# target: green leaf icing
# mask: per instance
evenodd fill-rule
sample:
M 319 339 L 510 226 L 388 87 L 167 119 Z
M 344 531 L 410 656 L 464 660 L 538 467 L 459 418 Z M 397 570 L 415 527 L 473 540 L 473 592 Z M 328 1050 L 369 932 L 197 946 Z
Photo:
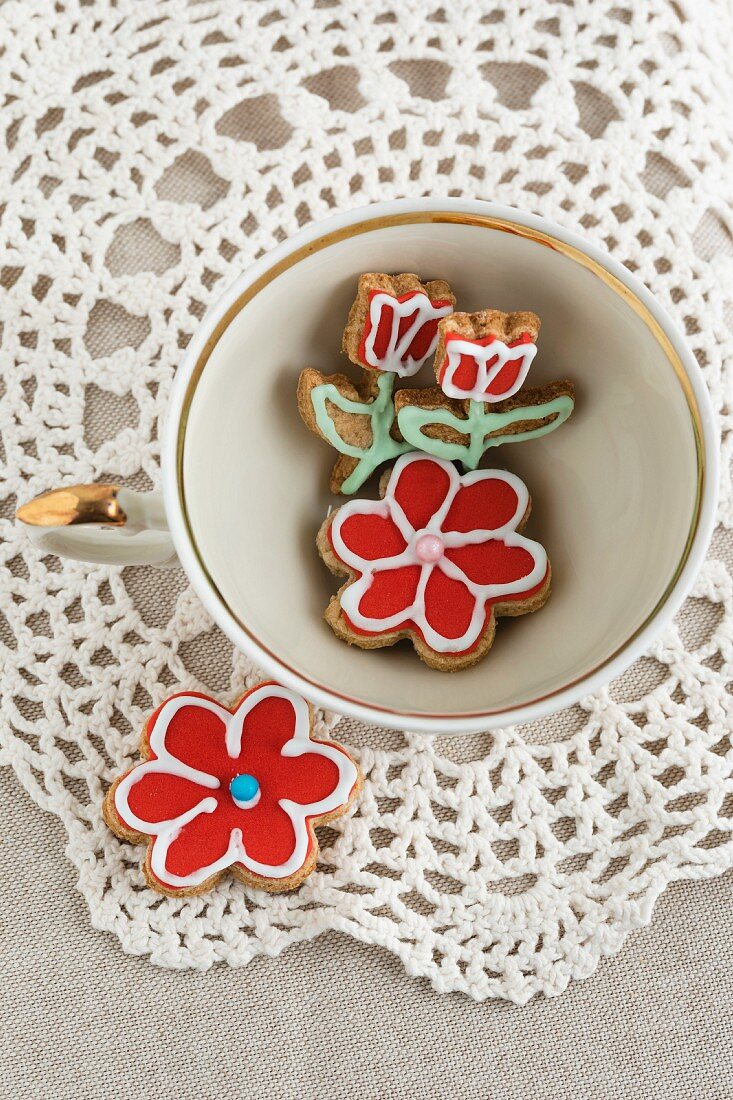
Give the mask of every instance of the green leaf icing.
M 503 412 L 490 412 L 482 401 L 470 400 L 467 418 L 461 419 L 447 409 L 424 409 L 417 406 L 406 406 L 398 413 L 398 425 L 403 436 L 412 447 L 451 461 L 460 461 L 465 469 L 475 469 L 486 449 L 505 443 L 512 443 L 539 437 L 553 431 L 568 419 L 574 407 L 574 400 L 565 394 L 541 404 L 516 408 Z M 426 436 L 423 429 L 435 424 L 448 426 L 469 437 L 469 445 L 448 442 Z M 555 419 L 544 425 L 520 433 L 486 437 L 518 421 L 539 420 L 554 414 Z
M 328 442 L 341 453 L 359 460 L 357 466 L 343 483 L 341 491 L 347 495 L 354 493 L 379 465 L 412 449 L 411 445 L 394 440 L 390 433 L 395 417 L 393 399 L 394 375 L 385 371 L 377 376 L 378 393 L 372 402 L 354 401 L 343 396 L 333 383 L 325 383 L 312 388 L 311 399 L 319 431 Z M 367 415 L 370 419 L 372 440 L 368 449 L 360 448 L 348 443 L 342 439 L 327 409 L 327 401 L 348 414 Z

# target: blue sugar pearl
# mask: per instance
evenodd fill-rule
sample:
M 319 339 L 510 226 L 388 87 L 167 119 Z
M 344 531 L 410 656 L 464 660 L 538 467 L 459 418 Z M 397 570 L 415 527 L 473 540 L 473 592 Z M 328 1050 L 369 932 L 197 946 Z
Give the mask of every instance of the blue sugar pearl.
M 233 778 L 230 783 L 230 792 L 235 803 L 241 808 L 247 808 L 254 805 L 259 793 L 259 784 L 257 779 L 252 775 L 245 773 Z

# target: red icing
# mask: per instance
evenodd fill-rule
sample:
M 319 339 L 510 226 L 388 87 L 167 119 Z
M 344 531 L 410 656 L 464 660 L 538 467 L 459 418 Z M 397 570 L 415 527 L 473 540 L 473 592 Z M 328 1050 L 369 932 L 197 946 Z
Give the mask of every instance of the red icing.
M 509 392 L 514 386 L 521 371 L 523 363 L 523 355 L 513 359 L 509 359 L 491 382 L 484 392 L 495 397 Z M 452 381 L 456 387 L 469 393 L 476 387 L 478 366 L 475 358 L 468 354 L 461 354 L 458 366 L 453 374 Z M 439 369 L 438 376 L 439 383 L 442 384 L 448 364 L 447 352 L 449 343 L 454 340 L 466 341 L 467 338 L 458 333 L 448 333 L 445 338 L 446 354 Z M 520 347 L 533 342 L 532 336 L 528 333 L 523 333 L 518 339 L 508 344 L 510 348 Z M 486 347 L 499 338 L 490 335 L 484 338 L 468 340 L 474 346 Z M 487 369 L 491 369 L 499 357 L 495 356 L 487 361 Z
M 362 558 L 368 560 L 387 558 L 400 553 L 406 548 L 405 540 L 391 518 L 368 513 L 348 517 L 341 529 L 342 538 L 348 547 Z
M 394 498 L 402 508 L 408 521 L 417 530 L 425 527 L 444 501 L 450 485 L 449 477 L 445 469 L 428 457 L 412 462 L 404 468 L 393 493 Z
M 445 555 L 457 565 L 471 581 L 479 584 L 510 583 L 514 580 L 528 575 L 533 568 L 534 560 L 527 550 L 520 546 L 510 546 L 499 540 L 494 539 L 462 547 L 446 548 Z
M 199 868 L 210 865 L 223 856 L 228 848 L 232 823 L 225 811 L 220 800 L 219 805 L 213 815 L 201 814 L 183 827 L 170 845 L 166 862 L 167 869 L 173 874 L 180 876 L 186 876 L 196 872 Z M 216 826 L 212 826 L 211 816 L 214 820 Z
M 483 627 L 476 641 L 464 650 L 452 652 L 450 657 L 459 657 L 474 651 L 478 646 L 485 632 L 492 614 L 492 609 L 495 604 L 508 601 L 515 603 L 528 600 L 542 590 L 547 580 L 547 573 L 539 584 L 525 592 L 510 595 L 486 602 L 486 613 Z M 343 617 L 351 630 L 356 634 L 368 637 L 376 637 L 383 633 L 393 633 L 399 631 L 409 630 L 425 641 L 421 628 L 411 620 L 407 620 L 398 626 L 388 631 L 371 631 L 365 630 L 351 622 L 347 615 L 342 611 Z M 454 626 L 453 636 L 460 636 L 461 630 Z M 436 625 L 433 620 L 432 626 Z
M 425 358 L 435 337 L 439 318 L 426 320 L 419 329 L 410 344 L 402 360 L 404 363 L 408 357 L 414 360 Z M 394 312 L 386 303 L 380 311 L 376 337 L 374 342 L 373 353 L 379 360 L 383 359 L 389 350 Z M 372 330 L 371 311 L 369 307 L 359 347 L 359 361 L 368 369 L 380 369 L 367 362 L 366 357 L 366 342 Z M 398 324 L 397 341 L 403 336 L 415 319 L 415 312 L 401 317 Z M 410 300 L 417 295 L 423 295 L 422 291 L 412 291 L 400 296 L 392 296 L 400 304 Z M 448 299 L 430 299 L 432 306 L 437 308 L 452 305 Z M 369 292 L 368 302 L 370 307 L 374 295 L 388 292 L 376 289 Z
M 390 570 L 385 570 L 375 574 L 371 585 L 361 600 L 360 609 L 365 616 L 381 619 L 397 613 L 412 605 L 416 594 L 421 568 L 418 564 Z
M 459 488 L 441 525 L 442 531 L 473 532 L 480 530 L 497 530 L 515 519 L 519 501 L 514 488 L 501 478 L 484 478 Z M 473 583 L 482 584 L 521 582 L 532 570 L 535 560 L 525 547 L 509 545 L 497 537 L 459 547 L 446 547 L 445 554 Z M 426 526 L 444 501 L 450 482 L 444 466 L 427 456 L 403 466 L 396 486 L 391 486 L 392 498 L 400 503 L 411 525 L 418 531 Z M 474 610 L 474 595 L 464 583 L 448 576 L 437 566 L 432 569 L 425 591 L 426 620 L 444 639 L 459 638 L 466 632 Z M 359 605 L 359 611 L 368 618 L 386 619 L 411 606 L 414 600 L 421 571 L 421 565 L 406 565 L 376 572 Z M 379 517 L 380 525 L 372 523 L 374 515 L 357 513 L 347 518 L 341 528 L 341 534 L 349 549 L 370 562 L 399 552 L 406 543 L 391 519 Z M 511 592 L 486 601 L 484 627 L 473 644 L 460 653 L 469 653 L 479 645 L 496 603 L 526 601 L 541 591 L 547 581 L 547 573 L 540 582 L 526 591 Z M 364 637 L 410 630 L 425 641 L 421 628 L 409 618 L 383 631 L 366 630 L 353 623 L 342 609 L 343 615 L 351 630 Z M 329 527 L 329 544 L 338 558 Z
M 225 730 L 224 724 L 218 715 L 199 707 L 187 706 L 181 708 L 170 720 L 166 734 L 166 747 L 171 754 L 192 768 L 209 773 L 212 762 L 212 746 L 223 745 Z M 151 731 L 161 709 L 160 707 L 147 727 Z M 137 816 L 146 817 L 142 813 Z
M 225 743 L 225 725 L 217 715 L 194 705 L 183 707 L 170 720 L 164 740 L 168 753 L 182 762 L 220 780 L 220 787 L 212 789 L 172 774 L 148 772 L 129 788 L 129 807 L 136 816 L 151 823 L 172 820 L 199 804 L 205 798 L 214 798 L 218 804 L 212 813 L 202 813 L 184 826 L 169 847 L 166 868 L 174 875 L 186 876 L 220 858 L 226 852 L 232 829 L 240 828 L 247 857 L 273 866 L 286 862 L 294 851 L 294 831 L 290 816 L 277 804 L 284 798 L 303 805 L 315 803 L 332 794 L 340 775 L 334 762 L 312 751 L 290 757 L 281 755 L 282 746 L 294 735 L 296 714 L 288 699 L 269 697 L 256 704 L 244 720 L 240 754 L 235 759 L 228 756 Z M 245 810 L 235 804 L 228 788 L 233 777 L 245 773 L 255 776 L 261 786 L 259 803 Z M 160 716 L 162 705 L 153 715 L 147 727 L 147 743 Z M 118 813 L 125 827 L 135 829 Z M 309 834 L 308 854 L 314 842 Z M 205 699 L 200 693 L 184 693 Z M 158 759 L 150 750 L 149 760 Z
M 128 800 L 129 807 L 136 816 L 149 822 L 164 822 L 185 813 L 200 802 L 203 796 L 201 786 L 187 779 L 165 773 L 152 772 L 144 775 L 132 788 Z
M 431 627 L 444 638 L 454 638 L 462 636 L 469 627 L 474 609 L 475 601 L 469 589 L 462 582 L 448 576 L 440 569 L 434 567 L 429 576 L 425 592 L 426 618 Z
M 468 532 L 478 529 L 493 530 L 503 527 L 513 519 L 518 503 L 515 491 L 507 482 L 499 478 L 484 478 L 471 484 L 461 486 L 455 496 L 441 526 L 443 531 Z

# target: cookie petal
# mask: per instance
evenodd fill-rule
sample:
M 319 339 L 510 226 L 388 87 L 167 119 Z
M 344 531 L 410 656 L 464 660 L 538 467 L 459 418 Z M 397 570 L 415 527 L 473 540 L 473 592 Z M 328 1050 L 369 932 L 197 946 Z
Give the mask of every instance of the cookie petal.
M 524 351 L 520 351 L 514 356 L 502 363 L 492 378 L 492 373 L 499 361 L 498 357 L 494 360 L 489 360 L 486 364 L 487 375 L 489 380 L 484 391 L 495 400 L 503 399 L 516 391 L 518 381 L 523 373 L 527 356 Z
M 416 531 L 427 527 L 433 517 L 441 510 L 453 488 L 452 467 L 428 457 L 422 458 L 408 455 L 396 465 L 387 490 L 387 497 L 391 497 L 401 509 L 410 524 Z
M 524 545 L 512 546 L 499 539 L 495 539 L 462 547 L 454 547 L 446 549 L 446 557 L 455 564 L 470 581 L 482 586 L 519 584 L 534 571 L 537 563 L 535 555 Z
M 148 738 L 153 754 L 162 759 L 169 757 L 198 772 L 216 776 L 221 780 L 228 775 L 228 756 L 226 748 L 226 734 L 229 712 L 209 698 L 190 693 L 171 697 L 154 715 L 148 727 Z
M 473 627 L 476 610 L 476 598 L 465 583 L 446 575 L 439 567 L 432 570 L 427 582 L 424 599 L 425 607 L 425 620 L 429 628 L 441 639 L 452 641 L 460 639 L 463 648 L 468 648 L 478 635 L 478 630 Z M 430 637 L 426 637 L 427 643 L 431 644 Z
M 513 525 L 522 517 L 518 515 L 520 500 L 514 487 L 507 479 L 483 475 L 470 483 L 461 485 L 454 497 L 442 525 L 442 531 L 464 533 L 481 530 L 494 531 Z
M 269 867 L 286 866 L 291 859 L 296 848 L 296 830 L 290 815 L 273 799 L 263 797 L 257 806 L 243 814 L 243 845 L 246 859 L 242 861 L 244 866 L 254 870 L 253 864 Z M 294 867 L 290 873 L 298 868 Z
M 214 874 L 235 862 L 238 853 L 237 836 L 233 835 L 229 826 L 229 816 L 220 804 L 211 812 L 201 812 L 175 831 L 159 836 L 154 840 L 151 856 L 151 870 L 167 886 L 182 887 L 199 885 Z
M 261 794 L 260 803 L 250 812 L 258 818 L 282 799 L 288 799 L 303 805 L 320 802 L 333 792 L 339 782 L 339 769 L 336 762 L 319 753 L 317 743 L 304 738 L 303 752 L 295 757 L 283 749 L 292 740 L 295 729 L 295 716 L 292 705 L 288 699 L 270 696 L 259 701 L 244 718 L 240 755 L 232 767 L 236 774 L 250 774 L 257 778 Z
M 463 547 L 452 547 L 447 549 L 441 566 L 448 575 L 458 579 L 464 579 L 474 591 L 478 599 L 495 603 L 499 601 L 515 602 L 527 599 L 539 592 L 548 583 L 549 565 L 545 550 L 540 544 L 516 534 L 509 534 L 506 540 L 487 540 Z
M 407 543 L 396 524 L 388 514 L 380 515 L 376 513 L 352 512 L 340 526 L 341 539 L 352 554 L 364 561 L 369 561 L 396 556 L 406 549 Z
M 155 832 L 160 825 L 174 821 L 190 811 L 211 794 L 211 790 L 187 778 L 156 770 L 147 765 L 142 765 L 137 769 L 124 801 L 120 799 L 116 804 L 118 814 L 127 826 L 147 832 Z
M 479 383 L 478 372 L 478 364 L 474 355 L 461 353 L 458 364 L 453 374 L 452 381 L 454 388 L 463 392 L 470 393 L 474 391 Z
M 388 620 L 404 612 L 409 612 L 414 602 L 421 573 L 421 567 L 417 565 L 409 565 L 396 569 L 389 569 L 374 573 L 368 588 L 362 594 L 358 602 L 358 610 L 361 615 L 378 623 L 382 620 Z M 357 585 L 351 587 L 356 590 Z

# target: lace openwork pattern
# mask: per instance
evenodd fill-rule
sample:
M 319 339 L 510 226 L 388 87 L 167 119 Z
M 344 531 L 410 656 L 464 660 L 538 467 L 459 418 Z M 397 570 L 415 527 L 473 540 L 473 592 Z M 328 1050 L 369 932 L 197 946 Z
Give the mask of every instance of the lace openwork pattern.
M 60 817 L 95 927 L 117 934 L 124 948 L 170 968 L 238 964 L 333 928 L 386 948 L 440 990 L 525 1001 L 538 991 L 554 995 L 619 949 L 629 931 L 649 920 L 655 900 L 670 880 L 716 875 L 733 865 L 733 723 L 729 682 L 733 674 L 733 585 L 729 568 L 733 499 L 730 492 L 733 247 L 731 228 L 731 10 L 727 1 L 603 0 L 447 3 L 436 0 L 200 0 L 7 1 L 0 10 L 1 141 L 2 431 L 2 759 L 40 806 Z M 483 196 L 549 216 L 607 248 L 650 286 L 688 334 L 721 417 L 725 469 L 719 532 L 691 600 L 648 656 L 610 687 L 550 721 L 485 737 L 434 741 L 341 723 L 338 735 L 359 753 L 368 782 L 356 814 L 325 835 L 320 867 L 295 895 L 271 897 L 227 881 L 204 899 L 164 900 L 144 888 L 138 851 L 111 837 L 99 814 L 106 785 L 135 758 L 142 719 L 170 690 L 200 689 L 231 699 L 257 676 L 210 622 L 181 574 L 63 563 L 34 551 L 12 524 L 16 505 L 52 485 L 103 479 L 149 488 L 157 479 L 160 428 L 175 367 L 200 317 L 221 288 L 257 256 L 312 219 L 377 199 L 428 194 Z

